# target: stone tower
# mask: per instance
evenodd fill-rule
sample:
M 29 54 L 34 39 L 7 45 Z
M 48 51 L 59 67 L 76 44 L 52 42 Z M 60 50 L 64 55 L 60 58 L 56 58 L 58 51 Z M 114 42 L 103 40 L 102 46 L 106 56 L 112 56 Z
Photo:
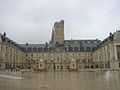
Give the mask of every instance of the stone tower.
M 52 30 L 52 37 L 51 42 L 55 45 L 60 45 L 64 44 L 64 20 L 59 21 L 61 22 L 55 22 L 55 23 Z

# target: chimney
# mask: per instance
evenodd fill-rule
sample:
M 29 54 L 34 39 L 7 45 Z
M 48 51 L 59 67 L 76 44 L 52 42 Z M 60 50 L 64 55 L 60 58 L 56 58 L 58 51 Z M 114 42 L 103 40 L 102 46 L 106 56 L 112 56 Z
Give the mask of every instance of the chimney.
M 3 35 L 6 37 L 6 34 L 5 31 Z
M 112 35 L 111 31 L 110 33 L 110 37 Z

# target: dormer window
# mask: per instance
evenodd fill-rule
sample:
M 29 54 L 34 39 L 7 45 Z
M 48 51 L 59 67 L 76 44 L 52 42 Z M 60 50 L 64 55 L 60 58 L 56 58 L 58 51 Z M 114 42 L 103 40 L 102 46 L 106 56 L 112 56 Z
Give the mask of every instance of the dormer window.
M 31 47 L 30 48 L 29 46 L 28 51 L 31 51 Z
M 75 47 L 74 50 L 77 51 L 78 51 L 78 47 Z
M 77 40 L 76 42 L 75 40 L 74 44 L 78 44 Z
M 33 51 L 37 51 L 37 48 L 35 47 L 34 46 Z
M 92 41 L 88 41 L 86 42 L 90 44 L 91 42 Z
M 69 42 L 65 42 L 65 44 L 69 44 Z
M 26 46 L 28 46 L 28 43 L 26 43 Z
M 40 47 L 37 49 L 40 51 L 43 49 Z
M 97 41 L 92 42 L 95 43 L 97 43 Z
M 86 42 L 82 41 L 83 44 Z

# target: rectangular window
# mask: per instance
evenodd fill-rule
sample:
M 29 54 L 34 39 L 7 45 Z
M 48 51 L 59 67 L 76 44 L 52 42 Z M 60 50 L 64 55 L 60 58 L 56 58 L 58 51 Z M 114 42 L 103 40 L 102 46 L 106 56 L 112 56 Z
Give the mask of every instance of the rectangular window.
M 95 50 L 96 48 L 97 47 L 92 47 L 92 50 Z
M 90 44 L 91 42 L 92 41 L 88 41 L 86 42 Z
M 38 51 L 41 51 L 42 50 L 41 46 L 39 49 L 38 47 Z
M 83 51 L 84 51 L 84 47 L 81 47 L 80 50 Z
M 28 51 L 31 51 L 31 47 L 30 48 L 29 46 Z
M 98 68 L 98 65 L 95 65 L 95 68 Z
M 69 47 L 69 51 L 73 51 L 73 47 Z
M 117 52 L 117 57 L 119 61 L 120 59 L 120 52 Z
M 78 47 L 75 47 L 74 50 L 77 51 L 78 51 Z
M 91 51 L 91 47 L 86 47 L 86 51 Z

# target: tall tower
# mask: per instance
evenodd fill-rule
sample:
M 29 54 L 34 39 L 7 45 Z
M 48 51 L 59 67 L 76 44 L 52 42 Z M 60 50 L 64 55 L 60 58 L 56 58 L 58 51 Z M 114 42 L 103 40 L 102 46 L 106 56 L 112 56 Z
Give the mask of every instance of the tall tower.
M 52 37 L 51 42 L 55 45 L 60 45 L 64 44 L 64 20 L 59 21 L 61 22 L 55 22 L 55 23 L 52 30 Z

